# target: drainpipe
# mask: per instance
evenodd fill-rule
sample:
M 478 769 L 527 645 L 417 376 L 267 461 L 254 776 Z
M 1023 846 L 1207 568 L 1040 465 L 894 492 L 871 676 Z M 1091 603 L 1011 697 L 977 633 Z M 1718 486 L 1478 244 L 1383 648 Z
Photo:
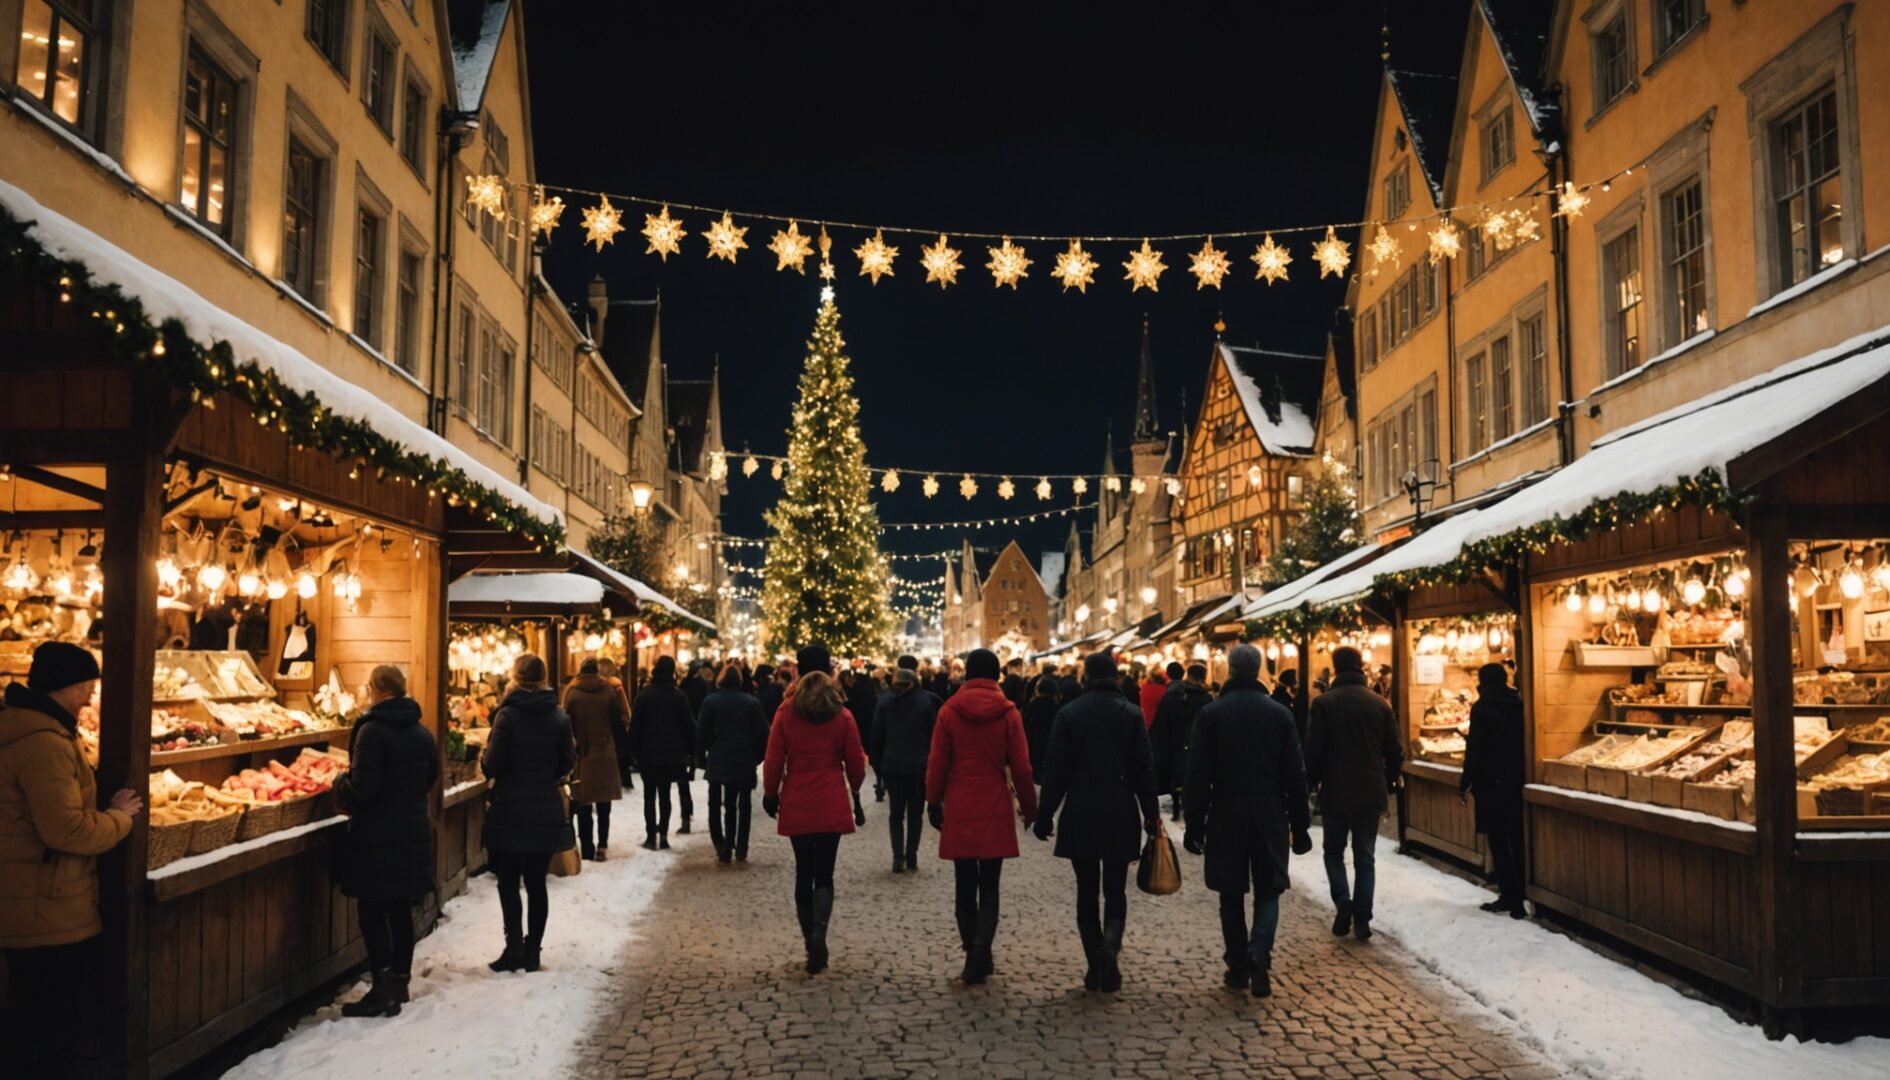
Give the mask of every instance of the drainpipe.
M 530 446 L 530 430 L 532 401 L 535 312 L 538 298 L 545 294 L 541 281 L 543 245 L 533 241 L 529 264 L 530 280 L 526 291 L 527 307 L 524 331 L 526 338 L 523 351 L 526 362 L 522 380 L 523 390 L 522 414 L 526 429 L 525 452 L 519 456 L 519 483 L 529 491 Z
M 442 388 L 442 354 L 450 345 L 457 230 L 453 227 L 448 169 L 479 128 L 477 114 L 443 111 L 441 121 L 442 152 L 436 164 L 435 254 L 437 269 L 433 283 L 434 318 L 429 350 L 430 360 L 427 387 L 429 405 L 427 423 L 429 429 L 444 435 L 447 415 L 447 393 Z M 448 332 L 442 333 L 442 321 Z
M 1557 427 L 1559 462 L 1563 467 L 1570 464 L 1575 456 L 1573 369 L 1568 310 L 1569 299 L 1568 252 L 1569 223 L 1566 217 L 1551 215 L 1552 260 L 1554 277 L 1558 366 L 1563 392 L 1558 407 Z M 1557 188 L 1568 179 L 1571 170 L 1565 145 L 1548 161 L 1551 186 Z
M 1448 424 L 1439 424 L 1444 429 L 1441 450 L 1444 459 L 1439 462 L 1440 484 L 1444 476 L 1448 477 L 1451 504 L 1457 501 L 1454 469 L 1458 432 L 1458 350 L 1455 329 L 1454 290 L 1454 259 L 1440 259 L 1440 267 L 1446 329 L 1446 403 L 1449 419 Z

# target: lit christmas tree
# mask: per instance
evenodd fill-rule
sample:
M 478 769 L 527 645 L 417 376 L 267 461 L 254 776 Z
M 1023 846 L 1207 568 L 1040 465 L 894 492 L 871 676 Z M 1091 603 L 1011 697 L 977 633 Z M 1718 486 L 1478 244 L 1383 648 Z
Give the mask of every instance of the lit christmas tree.
M 1308 479 L 1304 507 L 1285 533 L 1279 546 L 1265 567 L 1263 584 L 1270 589 L 1286 584 L 1356 548 L 1359 543 L 1359 521 L 1356 492 L 1343 463 L 1327 457 Z
M 894 623 L 887 602 L 887 576 L 877 548 L 879 518 L 869 498 L 870 480 L 858 427 L 858 406 L 838 324 L 839 318 L 830 287 L 824 289 L 793 413 L 781 498 L 765 517 L 774 534 L 767 548 L 762 604 L 771 651 L 784 654 L 818 641 L 838 656 L 866 656 L 884 647 Z

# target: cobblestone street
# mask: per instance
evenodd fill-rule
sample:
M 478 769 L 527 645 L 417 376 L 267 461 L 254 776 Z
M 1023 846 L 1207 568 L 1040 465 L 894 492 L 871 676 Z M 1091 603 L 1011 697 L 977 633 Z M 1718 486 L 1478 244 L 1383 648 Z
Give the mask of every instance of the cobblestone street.
M 950 867 L 936 858 L 936 836 L 928 828 L 919 874 L 892 876 L 883 805 L 869 804 L 867 827 L 841 843 L 828 973 L 807 977 L 791 897 L 791 852 L 757 807 L 751 863 L 718 868 L 705 834 L 676 838 L 676 850 L 652 853 L 629 847 L 634 827 L 626 813 L 620 845 L 630 857 L 680 860 L 653 903 L 650 922 L 620 963 L 606 1020 L 589 1035 L 595 1076 L 667 1078 L 1101 1075 L 1162 1077 L 1245 1074 L 1264 1077 L 1501 1077 L 1534 1080 L 1562 1075 L 1462 993 L 1424 970 L 1381 933 L 1369 945 L 1329 935 L 1329 916 L 1304 890 L 1325 885 L 1315 857 L 1295 861 L 1295 890 L 1284 897 L 1272 999 L 1257 1001 L 1222 988 L 1217 906 L 1200 881 L 1200 860 L 1183 856 L 1184 891 L 1162 899 L 1131 891 L 1122 992 L 1113 998 L 1081 991 L 1083 963 L 1073 923 L 1073 882 L 1066 864 L 1026 835 L 1023 857 L 1006 864 L 995 976 L 982 988 L 960 986 Z M 1396 858 L 1384 839 L 1379 859 Z

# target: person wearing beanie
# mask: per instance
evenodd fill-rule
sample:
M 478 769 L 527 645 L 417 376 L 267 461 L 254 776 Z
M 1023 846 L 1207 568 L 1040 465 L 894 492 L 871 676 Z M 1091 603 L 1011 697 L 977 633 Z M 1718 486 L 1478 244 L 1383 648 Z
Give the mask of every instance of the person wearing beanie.
M 1525 918 L 1523 868 L 1523 786 L 1526 781 L 1524 742 L 1524 707 L 1519 692 L 1509 685 L 1508 670 L 1500 663 L 1488 663 L 1479 668 L 1479 697 L 1471 709 L 1459 801 L 1475 797 L 1474 816 L 1476 829 L 1487 836 L 1499 892 L 1497 899 L 1480 906 L 1483 911 Z
M 653 667 L 651 680 L 631 705 L 628 742 L 631 756 L 644 783 L 645 850 L 668 849 L 671 814 L 671 786 L 687 783 L 686 776 L 696 743 L 695 714 L 684 691 L 676 682 L 677 665 L 673 656 L 660 656 Z M 688 820 L 688 807 L 684 808 L 684 821 Z
M 1088 966 L 1084 988 L 1112 994 L 1121 988 L 1121 975 L 1118 960 L 1126 922 L 1126 885 L 1128 865 L 1140 858 L 1144 830 L 1151 835 L 1161 827 L 1147 727 L 1137 706 L 1122 692 L 1115 657 L 1106 651 L 1085 657 L 1083 672 L 1086 685 L 1081 695 L 1062 706 L 1053 725 L 1034 834 L 1043 841 L 1056 834 L 1055 856 L 1070 860 L 1077 884 L 1077 923 Z
M 1025 825 L 1034 820 L 1037 808 L 1028 750 L 1020 713 L 1002 691 L 998 657 L 988 649 L 975 649 L 966 658 L 966 680 L 959 692 L 942 706 L 932 738 L 925 783 L 931 821 L 940 832 L 939 857 L 953 862 L 955 878 L 955 914 L 966 959 L 960 978 L 967 985 L 980 985 L 994 970 L 992 950 L 999 914 L 999 884 L 1004 860 L 1019 855 L 1013 799 Z
M 893 873 L 912 873 L 918 870 L 918 846 L 923 829 L 925 810 L 925 776 L 934 728 L 941 704 L 939 697 L 921 686 L 916 658 L 902 655 L 894 669 L 891 688 L 880 695 L 875 707 L 875 722 L 871 731 L 869 756 L 889 795 L 888 829 L 892 845 Z
M 1331 654 L 1335 673 L 1331 688 L 1312 699 L 1304 757 L 1309 781 L 1316 789 L 1323 826 L 1323 851 L 1330 892 L 1335 905 L 1334 936 L 1351 931 L 1358 940 L 1369 940 L 1374 913 L 1375 847 L 1380 819 L 1388 811 L 1388 795 L 1398 789 L 1403 753 L 1402 742 L 1390 704 L 1368 687 L 1359 650 L 1341 646 Z M 1348 842 L 1353 852 L 1354 882 L 1348 887 L 1345 858 Z
M 1229 651 L 1229 677 L 1218 698 L 1202 706 L 1194 719 L 1183 797 L 1186 819 L 1184 849 L 1205 858 L 1205 882 L 1219 894 L 1227 987 L 1237 990 L 1250 988 L 1254 998 L 1271 994 L 1270 967 L 1279 914 L 1279 898 L 1288 886 L 1289 843 L 1295 855 L 1312 851 L 1306 775 L 1293 716 L 1258 682 L 1262 656 L 1253 646 L 1242 644 Z M 1243 906 L 1250 886 L 1254 894 L 1251 935 Z
M 77 740 L 77 714 L 89 703 L 101 677 L 98 663 L 87 649 L 64 642 L 48 642 L 35 649 L 26 681 L 7 685 L 0 717 L 0 879 L 15 886 L 0 892 L 0 949 L 5 951 L 9 1001 L 21 1028 L 7 1033 L 5 1059 L 28 1075 L 66 1075 L 97 996 L 94 982 L 107 965 L 97 951 L 101 926 L 96 858 L 124 841 L 145 805 L 136 791 L 119 789 L 99 811 L 96 780 Z
M 831 654 L 825 645 L 813 643 L 803 647 L 797 652 L 796 667 L 801 676 L 813 671 L 819 671 L 830 676 L 834 675 Z
M 493 714 L 490 735 L 480 763 L 484 775 L 493 782 L 482 837 L 497 884 L 506 944 L 500 957 L 488 965 L 494 972 L 537 971 L 548 918 L 547 874 L 552 856 L 577 846 L 562 792 L 564 782 L 578 762 L 571 722 L 548 683 L 547 666 L 541 657 L 525 652 L 514 662 L 510 689 Z M 519 896 L 521 885 L 530 911 L 528 919 Z

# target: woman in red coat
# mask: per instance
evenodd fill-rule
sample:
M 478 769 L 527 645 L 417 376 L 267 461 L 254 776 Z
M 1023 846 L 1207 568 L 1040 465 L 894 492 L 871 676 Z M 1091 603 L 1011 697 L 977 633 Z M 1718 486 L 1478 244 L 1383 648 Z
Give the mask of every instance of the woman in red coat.
M 816 645 L 801 649 L 798 666 L 803 673 L 776 714 L 769 736 L 763 769 L 764 811 L 778 820 L 778 833 L 791 839 L 796 865 L 795 902 L 807 950 L 806 971 L 815 975 L 827 967 L 826 934 L 834 899 L 833 876 L 840 838 L 865 820 L 857 796 L 865 776 L 865 760 L 856 724 L 831 673 L 831 662 L 826 649 Z
M 993 972 L 992 947 L 999 911 L 999 880 L 1004 859 L 1018 857 L 1017 822 L 1012 819 L 1014 799 L 1026 825 L 1038 814 L 1028 749 L 1020 714 L 998 686 L 999 659 L 991 650 L 977 649 L 966 658 L 966 682 L 940 709 L 929 756 L 926 786 L 932 823 L 940 832 L 939 857 L 954 861 L 956 884 L 955 913 L 966 958 L 961 978 L 966 985 L 980 984 Z

